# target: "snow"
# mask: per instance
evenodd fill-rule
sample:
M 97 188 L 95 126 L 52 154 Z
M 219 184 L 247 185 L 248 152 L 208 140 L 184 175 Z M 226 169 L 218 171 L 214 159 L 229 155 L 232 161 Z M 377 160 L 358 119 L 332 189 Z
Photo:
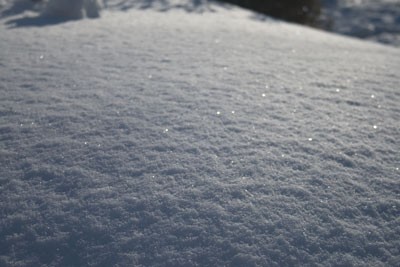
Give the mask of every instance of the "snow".
M 251 12 L 210 4 L 199 13 L 173 7 L 161 13 L 155 8 L 133 8 L 126 12 L 102 10 L 102 18 L 63 22 L 41 19 L 29 11 L 3 17 L 0 25 L 0 266 L 395 266 L 399 261 L 400 236 L 399 167 L 400 163 L 399 90 L 400 51 L 395 48 L 331 34 L 270 19 L 256 20 Z

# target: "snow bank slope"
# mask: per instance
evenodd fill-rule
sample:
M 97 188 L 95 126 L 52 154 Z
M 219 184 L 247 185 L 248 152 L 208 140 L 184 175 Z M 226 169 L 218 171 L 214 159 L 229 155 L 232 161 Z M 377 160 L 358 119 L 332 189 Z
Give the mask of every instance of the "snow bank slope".
M 2 20 L 0 50 L 0 266 L 384 266 L 395 266 L 399 261 L 400 234 L 399 171 L 399 85 L 400 50 L 354 40 L 279 22 L 260 22 L 249 18 L 251 14 L 238 10 L 190 15 L 179 11 L 161 13 L 148 10 L 123 13 L 104 13 L 101 19 L 80 21 L 42 27 L 11 27 Z

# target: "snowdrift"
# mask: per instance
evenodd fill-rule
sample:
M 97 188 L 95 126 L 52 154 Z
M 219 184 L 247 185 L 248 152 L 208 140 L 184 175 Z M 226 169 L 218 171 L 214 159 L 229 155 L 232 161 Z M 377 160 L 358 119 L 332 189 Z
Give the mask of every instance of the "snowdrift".
M 191 13 L 173 8 L 164 12 L 156 12 L 152 8 L 122 12 L 104 11 L 100 19 L 54 23 L 49 20 L 38 23 L 30 12 L 0 19 L 0 266 L 395 266 L 399 262 L 400 234 L 399 168 L 400 150 L 399 103 L 400 53 L 398 49 L 338 36 L 257 16 L 240 9 L 210 5 L 206 11 Z

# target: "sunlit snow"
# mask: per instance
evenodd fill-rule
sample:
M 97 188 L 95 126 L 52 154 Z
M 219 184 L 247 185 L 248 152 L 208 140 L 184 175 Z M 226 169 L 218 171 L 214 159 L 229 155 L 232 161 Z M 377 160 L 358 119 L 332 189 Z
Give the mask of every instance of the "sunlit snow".
M 337 35 L 264 17 L 232 6 L 200 1 L 128 1 L 108 0 L 99 19 L 57 20 L 39 16 L 31 1 L 21 2 L 9 11 L 9 1 L 1 1 L 0 34 L 0 266 L 330 266 L 397 266 L 399 261 L 400 219 L 399 182 L 400 136 L 399 111 L 400 50 L 393 47 Z

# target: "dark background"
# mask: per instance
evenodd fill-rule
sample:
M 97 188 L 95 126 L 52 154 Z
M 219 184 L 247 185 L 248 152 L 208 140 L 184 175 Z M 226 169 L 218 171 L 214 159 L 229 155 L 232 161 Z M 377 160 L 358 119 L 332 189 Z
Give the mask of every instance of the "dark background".
M 267 0 L 221 0 L 221 1 L 230 3 L 262 13 L 268 15 L 285 20 L 304 24 L 314 26 L 320 25 L 321 4 L 319 0 L 279 0 L 281 1 Z

